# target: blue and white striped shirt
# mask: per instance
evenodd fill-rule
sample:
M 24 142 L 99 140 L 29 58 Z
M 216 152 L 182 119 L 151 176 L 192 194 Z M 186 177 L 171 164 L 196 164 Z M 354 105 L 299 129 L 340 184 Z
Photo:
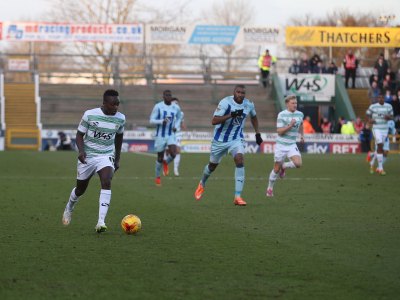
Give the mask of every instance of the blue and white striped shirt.
M 249 99 L 245 98 L 241 104 L 236 103 L 233 96 L 228 96 L 221 100 L 217 108 L 214 113 L 214 116 L 224 116 L 229 114 L 233 111 L 239 110 L 243 109 L 243 115 L 234 118 L 230 118 L 223 123 L 215 126 L 214 131 L 214 135 L 213 140 L 221 142 L 228 142 L 239 139 L 243 139 L 243 129 L 245 122 L 247 116 L 250 115 L 252 117 L 256 116 L 255 106 Z
M 174 133 L 173 130 L 175 128 L 180 128 L 180 124 L 182 120 L 182 114 L 181 110 L 179 106 L 173 103 L 166 105 L 163 100 L 155 105 L 152 112 L 150 116 L 150 124 L 156 124 L 156 130 L 155 137 L 166 137 L 170 136 Z M 170 120 L 165 124 L 163 124 L 163 121 L 167 118 Z

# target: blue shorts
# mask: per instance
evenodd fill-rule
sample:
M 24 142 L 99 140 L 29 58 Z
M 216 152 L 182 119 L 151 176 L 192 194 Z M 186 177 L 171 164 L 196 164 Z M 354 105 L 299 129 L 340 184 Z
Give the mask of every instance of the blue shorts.
M 176 145 L 176 138 L 175 134 L 172 134 L 172 135 L 164 137 L 156 137 L 155 139 L 154 148 L 157 153 L 159 152 L 163 152 L 167 146 L 172 145 Z
M 239 153 L 244 154 L 244 140 L 240 139 L 239 139 L 228 142 L 220 142 L 213 140 L 211 144 L 210 162 L 212 163 L 219 164 L 222 159 L 223 156 L 229 153 L 230 154 L 231 154 L 233 158 L 235 155 Z

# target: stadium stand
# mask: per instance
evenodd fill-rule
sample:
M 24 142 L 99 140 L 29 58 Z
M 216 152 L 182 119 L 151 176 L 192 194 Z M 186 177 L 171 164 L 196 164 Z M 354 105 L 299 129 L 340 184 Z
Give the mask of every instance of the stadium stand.
M 116 88 L 120 93 L 121 104 L 120 109 L 127 117 L 127 129 L 149 127 L 149 117 L 154 104 L 161 99 L 162 91 L 169 88 L 175 97 L 180 98 L 187 125 L 190 130 L 208 130 L 212 129 L 211 118 L 219 100 L 226 96 L 233 94 L 234 84 L 212 85 L 179 84 L 122 86 L 118 87 L 113 86 L 91 85 L 41 84 L 39 93 L 42 100 L 42 123 L 44 129 L 75 129 L 84 111 L 100 105 L 103 92 L 109 88 Z M 274 131 L 276 114 L 274 103 L 269 92 L 257 85 L 247 85 L 247 96 L 255 103 L 261 131 Z

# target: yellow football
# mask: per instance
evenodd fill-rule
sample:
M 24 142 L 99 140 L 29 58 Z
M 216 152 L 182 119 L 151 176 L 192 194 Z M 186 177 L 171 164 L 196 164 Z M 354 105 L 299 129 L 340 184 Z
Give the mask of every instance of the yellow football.
M 121 222 L 121 226 L 124 232 L 128 234 L 135 234 L 139 231 L 140 231 L 142 224 L 141 226 L 141 221 L 139 217 L 135 215 L 131 214 L 129 214 L 123 218 Z

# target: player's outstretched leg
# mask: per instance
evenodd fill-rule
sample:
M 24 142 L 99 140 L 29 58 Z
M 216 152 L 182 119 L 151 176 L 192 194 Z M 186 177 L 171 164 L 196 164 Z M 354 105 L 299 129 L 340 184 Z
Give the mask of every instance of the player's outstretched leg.
M 72 213 L 75 205 L 78 201 L 79 197 L 75 195 L 75 187 L 71 192 L 70 196 L 63 213 L 62 221 L 63 225 L 67 226 L 70 224 L 72 216 Z
M 243 199 L 241 196 L 242 191 L 243 189 L 245 178 L 245 169 L 243 165 L 244 164 L 239 164 L 235 169 L 235 191 L 234 204 L 240 206 L 246 206 L 247 204 Z
M 195 190 L 194 196 L 197 201 L 201 199 L 203 195 L 206 181 L 207 181 L 212 172 L 209 167 L 209 165 L 206 165 L 203 171 L 202 179 L 201 180 L 197 187 L 196 192 Z
M 101 232 L 105 232 L 107 230 L 107 226 L 105 224 L 105 219 L 107 214 L 111 199 L 111 190 L 101 189 L 99 200 L 99 215 L 97 224 L 95 227 L 96 232 L 101 233 Z

